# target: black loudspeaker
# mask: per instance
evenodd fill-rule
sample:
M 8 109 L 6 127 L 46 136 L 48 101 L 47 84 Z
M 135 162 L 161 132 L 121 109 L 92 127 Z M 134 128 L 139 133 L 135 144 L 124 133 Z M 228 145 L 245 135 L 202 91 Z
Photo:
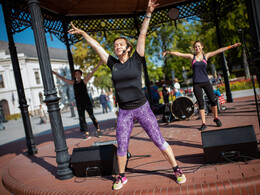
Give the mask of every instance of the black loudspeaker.
M 257 141 L 254 129 L 252 125 L 244 126 L 224 129 L 209 131 L 201 132 L 204 154 L 204 159 L 206 163 L 213 163 L 233 161 L 238 161 L 244 159 L 250 159 L 258 157 L 258 152 Z
M 117 174 L 118 172 L 117 156 L 116 154 L 117 148 L 115 145 L 111 144 L 109 145 L 94 146 L 90 147 L 78 148 L 73 149 L 73 151 L 70 162 L 71 167 L 75 176 L 80 177 L 104 175 L 110 175 Z

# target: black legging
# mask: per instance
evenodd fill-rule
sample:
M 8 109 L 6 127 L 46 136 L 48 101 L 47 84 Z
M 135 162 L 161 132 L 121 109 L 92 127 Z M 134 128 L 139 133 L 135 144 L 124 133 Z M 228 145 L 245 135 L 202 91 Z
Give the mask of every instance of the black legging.
M 203 92 L 202 90 L 203 88 L 208 98 L 211 105 L 211 106 L 215 106 L 217 105 L 216 102 L 214 93 L 213 88 L 210 82 L 208 81 L 209 82 L 195 83 L 193 84 L 193 88 L 195 96 L 197 100 L 199 107 L 200 110 L 204 109 L 204 105 Z
M 93 107 L 91 106 L 87 106 L 89 105 L 83 106 L 79 105 L 78 107 L 77 105 L 77 108 L 79 116 L 80 126 L 80 130 L 83 131 L 88 132 L 88 129 L 87 124 L 85 118 L 85 111 L 87 111 L 94 125 L 97 129 L 99 129 L 99 125 L 95 117 L 93 111 Z

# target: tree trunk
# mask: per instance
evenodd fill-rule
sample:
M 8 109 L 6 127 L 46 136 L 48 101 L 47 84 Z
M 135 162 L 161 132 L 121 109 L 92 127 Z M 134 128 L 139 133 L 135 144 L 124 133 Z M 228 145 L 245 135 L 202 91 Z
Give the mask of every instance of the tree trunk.
M 244 69 L 245 75 L 245 79 L 250 79 L 250 74 L 249 65 L 247 59 L 245 48 L 243 46 L 242 51 L 242 56 Z

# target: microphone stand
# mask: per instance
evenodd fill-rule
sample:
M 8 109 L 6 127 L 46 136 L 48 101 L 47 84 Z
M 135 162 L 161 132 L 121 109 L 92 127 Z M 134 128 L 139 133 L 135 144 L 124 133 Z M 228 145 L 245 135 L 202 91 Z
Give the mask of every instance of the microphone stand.
M 249 51 L 245 42 L 242 29 L 238 29 L 238 33 L 241 34 L 242 43 L 244 48 L 245 48 L 246 52 L 246 55 L 248 59 L 247 61 L 248 61 L 250 68 L 251 80 L 252 82 L 254 93 L 256 107 L 258 119 L 259 128 L 260 126 L 260 117 L 259 112 L 258 101 L 256 91 L 255 84 L 253 76 L 255 75 L 252 74 L 252 70 L 251 69 L 253 69 L 252 62 L 252 58 L 250 54 L 249 55 Z

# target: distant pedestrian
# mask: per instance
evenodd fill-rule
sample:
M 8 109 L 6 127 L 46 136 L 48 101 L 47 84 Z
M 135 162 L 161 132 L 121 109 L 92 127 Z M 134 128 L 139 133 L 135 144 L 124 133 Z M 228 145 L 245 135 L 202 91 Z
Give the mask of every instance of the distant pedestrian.
M 165 104 L 169 103 L 169 92 L 166 85 L 167 84 L 163 84 L 163 85 L 162 93 L 164 101 Z
M 217 78 L 217 82 L 221 84 L 222 82 L 222 78 L 220 74 L 218 72 Z
M 180 96 L 181 96 L 180 88 L 180 84 L 178 82 L 178 78 L 174 78 L 174 94 L 176 98 Z
M 107 100 L 107 108 L 108 106 L 110 113 L 112 111 L 110 97 L 109 99 L 109 94 L 107 93 L 105 93 Z
M 158 105 L 159 104 L 160 96 L 159 91 L 158 93 L 158 88 L 152 81 L 150 82 L 151 86 L 151 91 L 152 95 L 153 103 Z
M 2 130 L 5 130 L 5 127 L 3 123 L 2 116 L 0 114 L 0 128 L 1 126 Z
M 107 97 L 103 91 L 102 90 L 100 97 L 99 96 L 100 103 L 102 106 L 103 113 L 108 113 L 107 108 L 107 103 L 108 101 Z
M 114 102 L 113 91 L 111 90 L 108 95 L 109 99 L 108 99 L 111 105 L 111 110 L 109 111 L 114 111 Z
M 39 124 L 46 124 L 47 120 L 47 116 L 45 111 L 42 106 L 43 105 L 39 105 L 39 108 L 40 120 Z

